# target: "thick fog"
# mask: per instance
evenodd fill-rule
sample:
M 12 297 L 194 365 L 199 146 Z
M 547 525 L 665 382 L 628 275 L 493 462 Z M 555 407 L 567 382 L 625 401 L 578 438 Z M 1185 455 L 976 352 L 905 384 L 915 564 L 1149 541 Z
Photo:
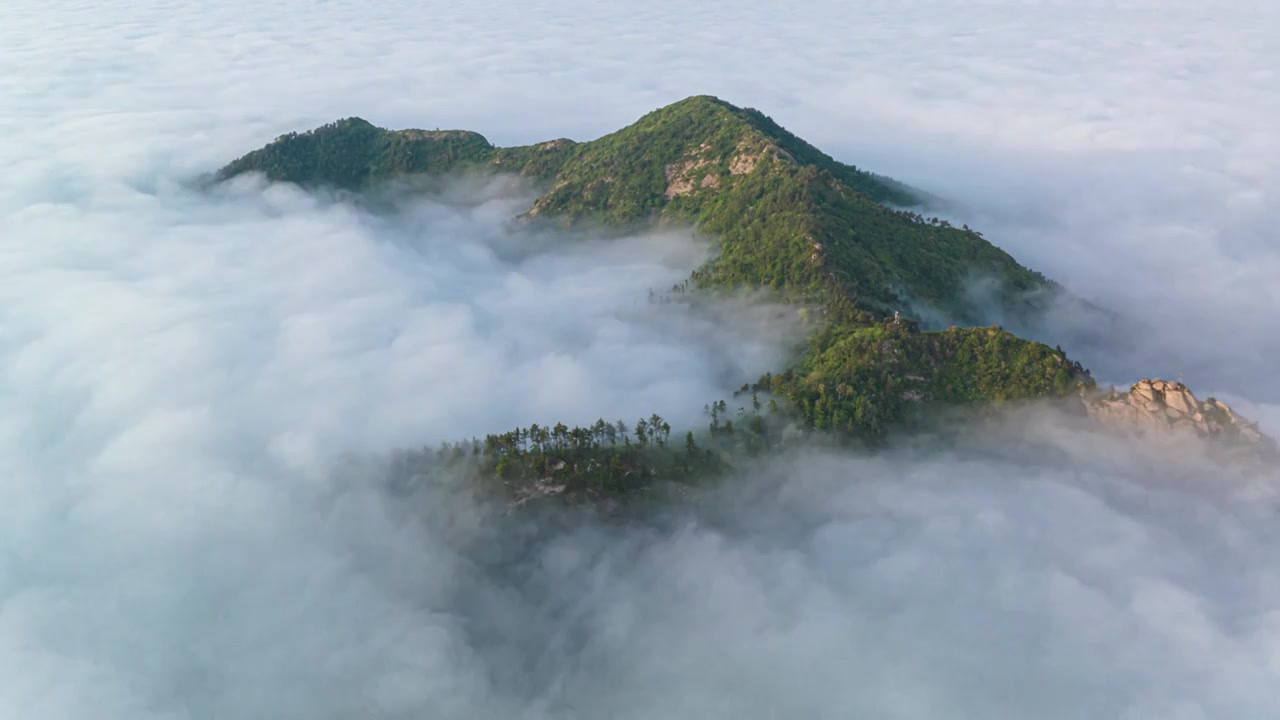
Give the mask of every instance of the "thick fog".
M 0 665 L 0 718 L 97 719 L 528 717 L 1269 718 L 1280 705 L 1280 575 L 1276 470 L 1247 474 L 1207 464 L 1193 448 L 1133 448 L 1033 415 L 955 445 L 912 444 L 870 456 L 807 451 L 753 469 L 696 503 L 637 528 L 568 514 L 508 516 L 448 484 L 389 494 L 381 464 L 392 450 L 506 430 L 518 423 L 662 415 L 681 427 L 698 422 L 701 406 L 777 364 L 796 331 L 789 314 L 750 297 L 699 308 L 649 302 L 704 260 L 711 249 L 679 231 L 615 239 L 521 235 L 504 222 L 528 205 L 531 189 L 516 182 L 454 179 L 447 194 L 399 199 L 392 211 L 371 212 L 345 198 L 243 179 L 206 193 L 189 181 L 281 133 L 356 114 L 384 126 L 473 128 L 499 144 L 600 136 L 663 104 L 701 92 L 760 109 L 838 158 L 915 183 L 943 199 L 941 208 L 1085 299 L 1144 322 L 1141 342 L 1065 346 L 1110 383 L 1180 373 L 1200 396 L 1216 394 L 1280 432 L 1278 241 L 1268 214 L 1280 189 L 1278 10 L 1264 2 L 916 2 L 708 3 L 130 2 L 8 1 L 0 11 Z

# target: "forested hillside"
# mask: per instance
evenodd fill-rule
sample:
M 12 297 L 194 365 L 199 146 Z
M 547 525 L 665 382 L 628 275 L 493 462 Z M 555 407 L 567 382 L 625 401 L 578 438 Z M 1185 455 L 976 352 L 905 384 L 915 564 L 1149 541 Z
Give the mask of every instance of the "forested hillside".
M 909 317 L 920 302 L 964 325 L 984 325 L 985 311 L 967 292 L 976 279 L 996 290 L 993 300 L 1006 317 L 1037 312 L 1036 302 L 1059 288 L 974 232 L 918 213 L 917 193 L 900 183 L 836 161 L 756 110 L 739 108 L 709 96 L 695 96 L 655 111 L 617 132 L 584 143 L 561 139 L 524 147 L 496 148 L 478 133 L 456 130 L 385 130 L 354 117 L 299 134 L 291 133 L 230 163 L 216 175 L 219 180 L 255 171 L 273 180 L 359 191 L 399 176 L 514 173 L 530 179 L 541 191 L 517 224 L 567 228 L 585 226 L 604 234 L 682 223 L 716 240 L 719 252 L 673 291 L 714 293 L 723 289 L 762 288 L 813 317 L 814 334 L 791 362 L 751 387 L 756 399 L 747 428 L 717 414 L 701 437 L 677 431 L 688 447 L 672 447 L 664 427 L 605 423 L 596 428 L 529 428 L 454 447 L 441 458 L 462 458 L 499 478 L 561 477 L 566 488 L 619 491 L 654 478 L 682 479 L 721 467 L 726 446 L 736 453 L 770 446 L 765 415 L 776 426 L 789 423 L 850 438 L 875 439 L 936 404 L 998 403 L 1075 394 L 1094 386 L 1087 371 L 1060 351 L 989 326 L 923 332 Z M 760 413 L 760 397 L 767 398 L 769 410 Z

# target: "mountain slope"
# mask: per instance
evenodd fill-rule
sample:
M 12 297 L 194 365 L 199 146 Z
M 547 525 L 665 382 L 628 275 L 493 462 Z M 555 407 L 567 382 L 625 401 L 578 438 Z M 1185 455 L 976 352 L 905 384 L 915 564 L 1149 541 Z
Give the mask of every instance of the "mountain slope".
M 1017 337 L 997 327 L 953 328 L 939 332 L 920 332 L 909 322 L 891 320 L 868 327 L 832 325 L 811 337 L 808 351 L 791 367 L 756 387 L 790 399 L 806 424 L 817 429 L 849 433 L 881 433 L 896 423 L 912 418 L 931 404 L 964 405 L 975 403 L 999 403 L 1072 395 L 1095 386 L 1087 371 L 1059 350 Z
M 822 328 L 796 364 L 771 377 L 764 388 L 786 399 L 807 425 L 874 436 L 928 403 L 1000 401 L 1070 394 L 1094 383 L 1086 371 L 1059 351 L 996 329 L 972 328 L 922 334 L 913 322 L 888 319 L 919 301 L 968 323 L 982 322 L 985 309 L 970 302 L 967 291 L 972 279 L 994 280 L 1006 316 L 1028 309 L 1021 295 L 1057 287 L 975 233 L 893 207 L 916 202 L 911 190 L 889 179 L 837 162 L 755 110 L 741 109 L 710 96 L 695 96 L 647 114 L 626 128 L 587 143 L 560 139 L 524 147 L 496 148 L 480 135 L 464 131 L 383 130 L 355 117 L 280 139 L 223 167 L 218 180 L 253 171 L 275 180 L 359 190 L 399 176 L 459 173 L 514 173 L 533 179 L 544 191 L 521 217 L 522 222 L 624 231 L 660 224 L 687 224 L 719 241 L 719 253 L 692 277 L 703 288 L 767 287 L 791 302 L 821 309 Z
M 965 292 L 976 277 L 994 281 L 1001 291 L 996 300 L 1015 313 L 1029 309 L 1022 297 L 1026 291 L 1054 287 L 1043 276 L 1031 271 L 973 231 L 955 228 L 885 204 L 912 205 L 916 196 L 902 184 L 838 162 L 792 134 L 758 111 L 739 108 L 709 96 L 695 96 L 650 113 L 630 126 L 590 142 L 558 140 L 525 147 L 495 148 L 481 135 L 465 131 L 383 130 L 355 117 L 300 134 L 292 133 L 229 164 L 218 173 L 219 180 L 253 170 L 275 180 L 356 190 L 398 176 L 461 172 L 512 172 L 538 180 L 546 190 L 524 217 L 566 225 L 588 222 L 629 229 L 658 222 L 686 222 L 717 238 L 721 246 L 717 260 L 697 275 L 703 284 L 768 286 L 793 299 L 829 303 L 841 299 L 880 316 L 923 302 L 967 323 L 982 322 L 983 310 Z
M 616 133 L 579 145 L 553 178 L 548 192 L 535 203 L 529 214 L 570 223 L 583 218 L 622 226 L 662 219 L 689 222 L 720 240 L 720 256 L 699 278 L 716 285 L 765 285 L 806 300 L 848 299 L 868 310 L 886 315 L 922 300 L 968 322 L 980 322 L 982 311 L 965 297 L 969 282 L 978 276 L 996 279 L 1010 308 L 1017 306 L 1017 294 L 1050 285 L 1043 277 L 1027 269 L 974 232 L 928 221 L 912 212 L 890 208 L 881 202 L 913 203 L 913 197 L 900 185 L 835 161 L 756 111 L 740 109 L 713 98 L 698 96 L 655 111 Z
M 731 457 L 748 457 L 786 444 L 794 423 L 845 438 L 879 438 L 893 428 L 929 419 L 928 408 L 940 405 L 996 404 L 1063 397 L 1062 408 L 1112 429 L 1146 429 L 1170 410 L 1141 402 L 1146 396 L 1100 393 L 1088 371 L 1057 348 L 1012 335 L 999 327 L 955 327 L 939 332 L 921 332 L 916 322 L 896 316 L 922 304 L 962 324 L 988 323 L 993 314 L 1015 325 L 1036 317 L 1062 290 L 971 230 L 923 217 L 908 209 L 918 204 L 919 193 L 895 181 L 838 162 L 755 110 L 739 108 L 710 96 L 695 96 L 650 113 L 624 129 L 585 143 L 564 139 L 501 149 L 472 131 L 384 130 L 354 117 L 303 133 L 291 133 L 224 166 L 216 180 L 256 171 L 273 180 L 358 191 L 395 178 L 414 175 L 517 173 L 534 181 L 542 193 L 518 219 L 522 223 L 625 232 L 657 225 L 686 224 L 718 240 L 720 252 L 691 278 L 702 289 L 769 287 L 817 324 L 804 349 L 786 366 L 741 389 L 751 395 L 750 408 L 731 409 L 722 401 L 708 405 L 710 428 L 670 442 L 670 429 L 657 414 L 636 423 L 634 443 L 626 424 L 600 422 L 589 428 L 529 427 L 424 453 L 419 459 L 473 465 L 472 471 L 508 487 L 520 501 L 554 495 L 597 497 L 652 487 L 653 482 L 688 480 L 722 471 Z M 1249 453 L 1275 445 L 1212 401 L 1188 415 L 1186 426 L 1213 440 L 1243 445 Z

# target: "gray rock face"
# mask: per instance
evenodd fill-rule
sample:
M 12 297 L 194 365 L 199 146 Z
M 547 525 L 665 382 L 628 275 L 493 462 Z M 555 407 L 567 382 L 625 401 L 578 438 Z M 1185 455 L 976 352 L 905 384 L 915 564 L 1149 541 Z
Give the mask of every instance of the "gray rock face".
M 1143 378 L 1124 393 L 1113 392 L 1099 397 L 1085 399 L 1085 406 L 1090 418 L 1114 428 L 1168 436 L 1220 440 L 1232 444 L 1274 447 L 1274 442 L 1259 431 L 1256 424 L 1236 414 L 1226 404 L 1211 398 L 1201 402 L 1183 383 Z

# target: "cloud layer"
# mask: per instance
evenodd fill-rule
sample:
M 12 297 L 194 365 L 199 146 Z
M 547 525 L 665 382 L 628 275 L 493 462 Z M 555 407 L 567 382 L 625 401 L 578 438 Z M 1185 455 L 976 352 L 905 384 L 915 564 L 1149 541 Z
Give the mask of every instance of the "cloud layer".
M 501 224 L 527 200 L 519 186 L 469 187 L 472 202 L 414 201 L 390 216 L 248 179 L 208 196 L 190 191 L 185 181 L 281 133 L 356 114 L 385 126 L 471 127 L 502 144 L 605 134 L 663 103 L 704 91 L 760 109 L 839 158 L 919 184 L 953 201 L 948 212 L 1084 297 L 1143 319 L 1156 329 L 1144 348 L 1083 358 L 1117 382 L 1182 371 L 1197 393 L 1225 396 L 1279 431 L 1277 241 L 1267 213 L 1280 189 L 1278 13 L 1269 3 L 902 2 L 765 4 L 437 3 L 93 3 L 9 1 L 0 26 L 0 470 L 0 716 L 48 718 L 631 717 L 1267 717 L 1280 699 L 1280 570 L 1273 556 L 1276 477 L 1240 477 L 1189 462 L 1140 462 L 1073 438 L 1048 455 L 910 452 L 858 458 L 814 454 L 762 469 L 713 506 L 736 512 L 686 515 L 643 531 L 568 519 L 531 531 L 439 489 L 408 502 L 388 498 L 377 466 L 334 464 L 341 452 L 373 453 L 550 420 L 661 414 L 692 423 L 702 404 L 774 364 L 785 319 L 737 304 L 687 311 L 646 303 L 647 290 L 680 281 L 707 250 L 676 234 L 526 249 Z
M 902 177 L 954 200 L 958 218 L 1086 298 L 1143 319 L 1157 330 L 1147 341 L 1158 349 L 1119 364 L 1105 353 L 1082 353 L 1117 383 L 1182 370 L 1195 389 L 1278 399 L 1266 377 L 1276 346 L 1276 242 L 1267 213 L 1280 189 L 1280 148 L 1271 129 L 1280 113 L 1276 76 L 1280 11 L 1271 3 L 1246 0 L 1212 3 L 957 2 L 794 3 L 784 16 L 763 4 L 654 2 L 639 7 L 570 2 L 449 4 L 332 2 L 304 10 L 289 2 L 227 5 L 215 12 L 191 3 L 121 2 L 108 13 L 84 2 L 18 3 L 8 12 L 1 63 L 10 104 L 0 127 L 12 139 L 3 149 L 9 202 L 39 202 L 50 185 L 74 197 L 99 177 L 153 183 L 157 171 L 170 175 L 206 170 L 279 134 L 356 113 L 385 126 L 473 127 L 503 145 L 563 136 L 589 138 L 614 130 L 657 106 L 700 91 L 759 108 L 841 158 Z M 42 31 L 56 12 L 61 31 L 56 39 Z

